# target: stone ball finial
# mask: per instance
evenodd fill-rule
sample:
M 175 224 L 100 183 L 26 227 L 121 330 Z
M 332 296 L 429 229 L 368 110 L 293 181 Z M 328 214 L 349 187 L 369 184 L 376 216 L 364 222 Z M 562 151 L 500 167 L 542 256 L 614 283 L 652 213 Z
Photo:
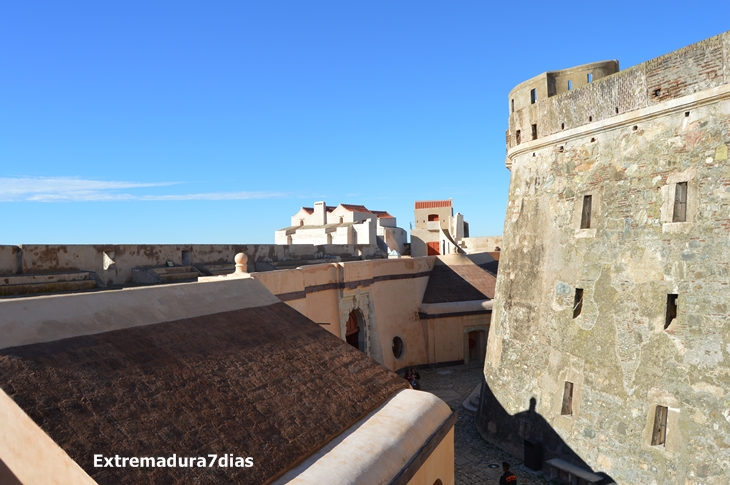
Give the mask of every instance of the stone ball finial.
M 237 253 L 234 258 L 236 270 L 235 268 L 236 273 L 247 273 L 247 266 L 248 256 L 244 253 Z

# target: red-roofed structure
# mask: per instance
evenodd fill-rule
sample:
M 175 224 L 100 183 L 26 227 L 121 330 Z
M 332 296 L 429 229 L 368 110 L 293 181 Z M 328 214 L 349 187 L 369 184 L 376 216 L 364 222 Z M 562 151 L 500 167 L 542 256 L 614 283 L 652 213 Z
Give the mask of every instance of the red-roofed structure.
M 318 201 L 311 207 L 303 207 L 292 217 L 290 226 L 276 231 L 275 236 L 276 244 L 286 245 L 293 244 L 361 244 L 377 246 L 380 250 L 388 254 L 395 251 L 402 255 L 406 251 L 407 237 L 407 232 L 403 229 L 396 226 L 396 218 L 386 211 L 372 211 L 360 204 L 340 204 L 336 206 L 326 206 L 325 201 Z
M 419 201 L 415 201 L 415 209 L 417 210 L 421 209 L 438 208 L 452 207 L 452 200 L 451 199 L 447 200 L 441 200 Z

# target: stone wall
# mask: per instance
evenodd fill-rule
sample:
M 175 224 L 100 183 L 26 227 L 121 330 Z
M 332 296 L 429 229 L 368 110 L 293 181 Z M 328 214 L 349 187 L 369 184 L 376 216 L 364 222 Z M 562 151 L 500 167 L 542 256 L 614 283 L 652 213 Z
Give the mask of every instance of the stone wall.
M 531 126 L 536 123 L 538 138 L 579 127 L 586 127 L 590 124 L 632 111 L 658 104 L 730 82 L 730 32 L 726 32 L 625 70 L 594 81 L 579 88 L 551 97 L 542 98 L 535 104 L 518 108 L 510 115 L 507 136 L 507 149 L 517 147 L 516 132 L 520 130 L 522 144 L 531 140 Z M 522 94 L 521 99 L 528 95 Z
M 0 246 L 0 275 L 51 273 L 71 271 L 94 271 L 108 287 L 132 284 L 132 269 L 142 267 L 160 267 L 171 261 L 176 265 L 198 265 L 233 264 L 233 257 L 239 252 L 247 253 L 251 272 L 255 270 L 256 263 L 317 260 L 329 257 L 354 258 L 375 256 L 378 247 L 371 245 L 279 245 L 267 244 L 159 245 L 38 245 Z
M 730 473 L 730 257 L 730 236 L 730 87 L 727 83 L 729 33 L 725 33 L 539 104 L 540 122 L 552 135 L 509 149 L 507 164 L 512 170 L 502 252 L 485 368 L 488 401 L 482 403 L 478 422 L 482 435 L 521 455 L 524 440 L 544 445 L 545 460 L 557 455 L 587 468 L 608 473 L 619 483 L 654 484 L 725 484 Z M 687 221 L 672 222 L 677 184 L 687 183 Z M 651 445 L 658 406 L 667 410 L 665 443 Z M 589 227 L 580 227 L 585 195 L 593 198 Z M 667 321 L 669 295 L 677 295 L 677 318 Z M 572 409 L 563 410 L 566 382 L 572 383 Z M 557 129 L 565 121 L 566 131 Z

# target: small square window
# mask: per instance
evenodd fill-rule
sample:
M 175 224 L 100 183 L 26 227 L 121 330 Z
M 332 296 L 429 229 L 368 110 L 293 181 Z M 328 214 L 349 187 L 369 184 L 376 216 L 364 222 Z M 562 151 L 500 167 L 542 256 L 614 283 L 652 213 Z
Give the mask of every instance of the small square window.
M 672 222 L 686 222 L 687 194 L 687 182 L 676 183 L 674 207 L 673 216 Z
M 582 208 L 580 228 L 583 229 L 589 229 L 591 226 L 591 219 L 592 199 L 592 195 L 585 195 L 583 198 L 583 204 Z
M 572 416 L 573 412 L 572 406 L 573 398 L 573 383 L 566 381 L 565 383 L 563 399 L 561 411 L 561 415 L 568 415 Z
M 580 288 L 576 288 L 575 293 L 573 309 L 573 319 L 577 318 L 581 313 L 582 309 L 583 297 L 583 292 L 584 290 Z
M 664 329 L 666 330 L 672 323 L 675 319 L 677 315 L 677 304 L 678 294 L 668 294 L 667 297 L 665 317 L 665 322 Z
M 653 431 L 651 445 L 654 446 L 665 446 L 666 442 L 667 425 L 668 407 L 657 405 L 656 407 Z

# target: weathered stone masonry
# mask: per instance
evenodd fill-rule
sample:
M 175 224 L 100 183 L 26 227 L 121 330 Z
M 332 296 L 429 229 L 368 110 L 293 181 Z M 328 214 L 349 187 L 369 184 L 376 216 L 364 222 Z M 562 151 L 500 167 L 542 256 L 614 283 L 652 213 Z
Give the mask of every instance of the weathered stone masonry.
M 545 443 L 545 459 L 556 456 L 577 458 L 595 471 L 605 471 L 619 483 L 727 484 L 730 476 L 730 170 L 727 151 L 730 144 L 730 33 L 725 33 L 645 63 L 555 95 L 530 100 L 531 82 L 522 83 L 509 96 L 516 101 L 507 132 L 507 165 L 511 170 L 510 192 L 485 373 L 487 383 L 501 405 L 515 420 L 496 420 L 494 411 L 483 405 L 479 419 L 480 432 L 489 439 L 504 441 L 513 452 L 520 454 L 524 439 Z M 658 409 L 666 409 L 664 443 L 653 445 Z M 531 397 L 535 399 L 535 410 L 551 430 L 525 424 Z M 675 221 L 678 194 L 686 184 L 686 221 Z M 565 382 L 572 383 L 572 410 L 564 414 Z M 667 321 L 670 295 L 676 295 L 677 311 L 675 320 Z M 590 197 L 589 223 L 581 225 L 586 195 Z M 531 140 L 532 125 L 537 125 L 537 138 Z

